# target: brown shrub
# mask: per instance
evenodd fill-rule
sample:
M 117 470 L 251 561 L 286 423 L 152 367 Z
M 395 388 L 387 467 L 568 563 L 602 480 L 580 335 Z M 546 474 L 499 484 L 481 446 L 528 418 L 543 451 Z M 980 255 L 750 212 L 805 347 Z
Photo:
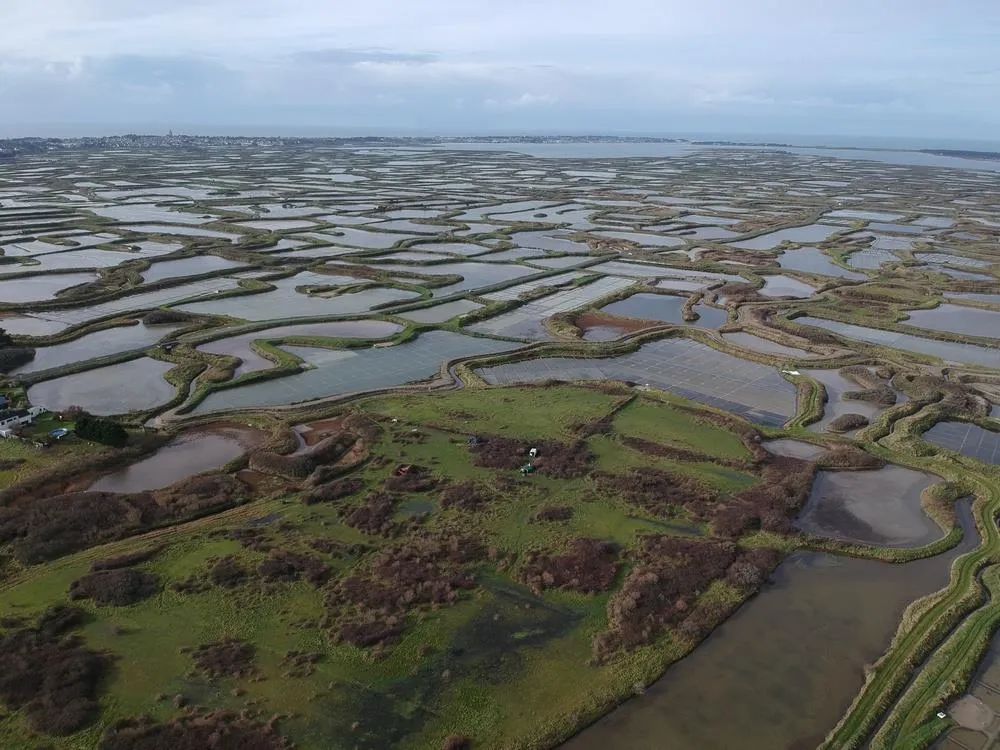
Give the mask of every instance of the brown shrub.
M 723 506 L 717 510 L 712 519 L 712 531 L 714 535 L 732 538 L 736 538 L 755 526 L 759 527 L 761 522 L 760 515 L 754 513 L 754 509 L 748 505 L 734 502 Z
M 211 644 L 204 644 L 192 649 L 181 649 L 182 653 L 190 653 L 196 670 L 205 675 L 212 678 L 235 677 L 245 677 L 252 676 L 256 671 L 254 664 L 255 649 L 252 645 L 237 639 L 231 639 Z
M 302 496 L 302 502 L 307 505 L 331 502 L 347 497 L 361 490 L 364 486 L 364 480 L 358 477 L 350 477 L 333 481 L 326 484 L 321 484 Z
M 438 486 L 438 480 L 430 475 L 425 468 L 417 466 L 410 466 L 408 470 L 403 473 L 404 465 L 397 466 L 396 473 L 384 481 L 383 486 L 388 492 L 411 493 L 427 492 L 434 489 Z
M 791 530 L 791 519 L 807 498 L 812 485 L 814 467 L 812 463 L 785 456 L 771 456 L 763 467 L 760 484 L 748 488 L 733 494 L 727 503 L 717 506 L 712 519 L 712 528 L 716 535 L 735 538 L 750 529 L 757 528 L 782 533 Z
M 158 724 L 148 717 L 120 720 L 103 732 L 97 750 L 290 750 L 293 746 L 289 741 L 279 736 L 273 724 L 261 725 L 232 712 L 215 712 L 206 714 L 184 715 L 170 722 Z
M 598 485 L 605 492 L 618 494 L 628 502 L 653 514 L 664 517 L 675 516 L 682 507 L 697 518 L 706 518 L 716 502 L 713 492 L 693 479 L 650 467 L 640 467 L 623 476 L 604 473 L 597 475 Z
M 161 491 L 128 495 L 94 492 L 78 492 L 35 499 L 22 505 L 0 508 L 0 543 L 11 542 L 14 555 L 22 563 L 35 564 L 106 542 L 126 537 L 146 529 L 195 517 L 240 503 L 249 498 L 249 489 L 237 480 L 225 475 L 203 475 L 180 483 Z
M 217 586 L 228 588 L 233 588 L 242 584 L 248 578 L 248 572 L 237 561 L 233 556 L 226 556 L 214 562 L 210 567 L 208 576 L 210 581 Z
M 880 458 L 853 446 L 837 446 L 817 456 L 813 461 L 814 466 L 818 469 L 868 470 L 881 468 L 885 466 L 885 462 Z
M 142 319 L 143 325 L 158 325 L 185 322 L 195 319 L 193 315 L 178 310 L 168 309 L 158 309 L 147 313 Z
M 368 550 L 368 546 L 361 544 L 349 544 L 328 538 L 314 538 L 309 540 L 308 544 L 313 550 L 339 558 L 350 556 L 359 556 Z
M 574 512 L 572 508 L 568 506 L 553 506 L 541 509 L 534 514 L 531 519 L 532 522 L 546 522 L 563 521 L 571 519 Z
M 894 406 L 897 400 L 897 395 L 893 388 L 888 385 L 880 385 L 880 386 L 857 391 L 844 392 L 843 398 L 847 400 L 852 400 L 873 403 L 884 406 Z
M 833 432 L 843 433 L 852 431 L 869 425 L 869 419 L 863 415 L 854 413 L 840 415 L 828 424 L 828 429 Z
M 712 581 L 722 577 L 736 560 L 736 548 L 732 543 L 688 539 L 661 535 L 644 536 L 636 555 L 636 563 L 619 591 L 613 594 L 607 605 L 608 630 L 594 638 L 595 657 L 603 658 L 619 648 L 629 648 L 652 642 L 665 628 L 682 620 L 695 605 L 698 595 L 704 591 Z
M 726 573 L 726 581 L 739 590 L 757 590 L 762 584 L 765 579 L 763 572 L 757 567 L 745 560 L 740 559 L 735 561 L 728 569 Z
M 746 468 L 750 465 L 748 461 L 736 460 L 713 456 L 688 449 L 663 444 L 632 436 L 622 436 L 621 441 L 625 446 L 648 455 L 666 458 L 677 461 L 690 462 L 704 462 L 740 468 Z
M 452 735 L 446 738 L 442 746 L 442 750 L 472 750 L 473 745 L 471 739 L 463 735 Z
M 159 546 L 107 558 L 100 559 L 91 563 L 91 572 L 130 567 L 150 560 L 160 552 L 163 548 Z
M 9 631 L 0 636 L 0 700 L 11 710 L 23 710 L 30 726 L 36 731 L 54 735 L 68 735 L 92 723 L 99 713 L 97 690 L 110 665 L 110 657 L 87 649 L 79 637 L 65 634 L 83 621 L 83 611 L 72 607 L 57 607 L 46 610 L 35 627 Z
M 413 538 L 379 553 L 351 575 L 341 579 L 327 589 L 326 603 L 329 611 L 339 622 L 336 632 L 341 639 L 360 646 L 366 646 L 392 639 L 404 629 L 403 615 L 413 609 L 434 605 L 450 605 L 458 600 L 459 591 L 475 587 L 475 575 L 471 565 L 484 557 L 483 547 L 477 540 L 450 535 L 435 534 Z
M 805 325 L 801 325 L 796 327 L 790 332 L 794 335 L 807 341 L 813 344 L 824 346 L 841 346 L 840 339 L 835 335 L 823 329 Z
M 404 620 L 401 616 L 391 615 L 387 616 L 379 613 L 370 613 L 357 619 L 343 622 L 336 628 L 336 636 L 338 640 L 359 647 L 368 647 L 383 643 L 393 643 L 403 631 L 405 626 Z
M 589 464 L 594 457 L 584 440 L 578 440 L 568 445 L 553 441 L 543 440 L 533 441 L 494 436 L 483 439 L 480 444 L 471 448 L 473 452 L 473 463 L 481 467 L 512 470 L 519 468 L 529 460 L 529 449 L 538 448 L 538 456 L 532 462 L 540 474 L 558 478 L 573 478 L 586 475 L 589 471 Z
M 765 579 L 775 570 L 781 561 L 783 556 L 779 550 L 769 547 L 755 547 L 745 551 L 742 555 L 741 559 L 755 566 L 763 573 Z
M 759 293 L 756 287 L 752 284 L 744 282 L 731 282 L 711 291 L 721 297 L 725 297 L 728 302 L 734 303 L 753 302 L 768 299 Z
M 582 438 L 586 438 L 596 435 L 606 435 L 611 433 L 613 429 L 613 415 L 606 415 L 598 419 L 588 422 L 575 423 L 570 426 L 570 430 L 578 435 Z
M 68 596 L 71 600 L 92 599 L 96 604 L 119 606 L 129 605 L 151 596 L 159 591 L 159 578 L 151 573 L 126 568 L 122 569 L 104 570 L 90 573 L 70 583 Z
M 315 673 L 316 669 L 315 665 L 321 661 L 323 657 L 322 653 L 314 652 L 301 652 L 292 650 L 286 653 L 281 663 L 283 666 L 288 668 L 284 675 L 291 677 L 305 677 L 310 676 Z
M 15 557 L 24 564 L 35 564 L 92 546 L 124 537 L 152 524 L 161 517 L 161 511 L 148 495 L 117 495 L 109 493 L 88 493 L 84 492 L 39 499 L 25 506 L 0 508 L 0 542 L 13 541 L 12 550 Z
M 225 538 L 235 541 L 241 544 L 244 548 L 259 552 L 270 552 L 273 548 L 273 544 L 267 532 L 259 528 L 239 528 L 223 531 L 218 533 Z
M 393 521 L 395 510 L 395 498 L 386 492 L 376 491 L 368 494 L 364 500 L 364 504 L 345 509 L 340 513 L 344 523 L 367 534 L 384 534 L 389 535 L 397 530 L 397 526 Z
M 618 568 L 618 552 L 614 544 L 594 539 L 576 539 L 566 553 L 554 556 L 529 553 L 520 571 L 520 578 L 536 592 L 548 588 L 561 588 L 586 593 L 592 593 L 610 588 L 614 581 Z
M 471 480 L 464 481 L 445 485 L 440 494 L 440 503 L 443 508 L 457 507 L 466 510 L 475 510 L 489 503 L 492 498 L 489 492 Z
M 234 477 L 224 474 L 206 474 L 192 477 L 153 493 L 156 502 L 171 519 L 196 516 L 206 512 L 220 510 L 250 499 L 250 492 L 247 486 Z
M 257 570 L 260 577 L 266 581 L 296 581 L 300 576 L 314 585 L 318 585 L 326 581 L 330 572 L 329 567 L 318 558 L 308 555 L 286 551 L 277 551 L 259 564 Z

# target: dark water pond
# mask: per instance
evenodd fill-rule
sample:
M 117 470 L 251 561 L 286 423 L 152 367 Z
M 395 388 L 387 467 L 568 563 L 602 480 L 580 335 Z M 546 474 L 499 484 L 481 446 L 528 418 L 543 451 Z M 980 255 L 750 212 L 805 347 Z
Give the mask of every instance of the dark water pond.
M 750 350 L 783 355 L 799 358 L 807 358 L 815 356 L 806 350 L 783 345 L 746 332 L 737 332 L 722 334 L 723 338 L 733 344 Z
M 780 267 L 814 274 L 837 277 L 855 280 L 861 280 L 868 278 L 863 274 L 850 271 L 837 265 L 819 249 L 814 247 L 805 247 L 786 251 L 779 256 L 778 261 Z
M 980 364 L 992 367 L 1000 367 L 1000 351 L 994 348 L 944 341 L 939 341 L 917 336 L 811 317 L 804 317 L 797 321 L 804 324 L 822 328 L 843 336 L 867 342 L 939 357 L 944 360 L 974 364 Z
M 921 506 L 921 492 L 941 480 L 933 476 L 898 466 L 891 465 L 875 471 L 818 472 L 811 493 L 795 525 L 799 529 L 809 533 L 832 538 L 885 546 L 904 547 L 920 546 L 941 537 L 944 532 L 926 515 Z
M 805 283 L 793 278 L 783 275 L 765 276 L 765 284 L 758 292 L 763 295 L 774 297 L 809 297 L 815 292 L 815 288 Z
M 777 439 L 763 442 L 763 447 L 774 455 L 787 456 L 807 460 L 813 458 L 827 450 L 823 447 L 804 441 L 792 439 Z
M 911 602 L 946 585 L 952 560 L 978 543 L 967 502 L 958 507 L 965 535 L 961 546 L 943 555 L 903 565 L 836 557 L 820 553 L 796 553 L 780 566 L 767 587 L 712 634 L 691 656 L 670 667 L 660 681 L 563 745 L 563 750 L 736 750 L 803 750 L 815 748 L 839 719 L 863 683 L 863 668 L 881 655 L 891 639 L 904 608 Z
M 177 325 L 155 326 L 147 327 L 141 323 L 137 325 L 112 328 L 95 332 L 72 341 L 47 347 L 37 347 L 34 359 L 29 363 L 13 371 L 16 374 L 25 374 L 44 370 L 137 349 L 149 347 L 178 329 Z
M 922 435 L 923 439 L 937 446 L 952 450 L 988 463 L 1000 464 L 1000 432 L 994 432 L 972 424 L 961 422 L 939 422 Z M 1000 407 L 992 407 L 991 416 L 1000 417 Z
M 1000 312 L 949 304 L 943 304 L 936 308 L 927 310 L 913 310 L 908 312 L 909 319 L 901 322 L 907 325 L 934 330 L 951 332 L 991 338 L 1000 338 Z
M 284 326 L 220 339 L 198 346 L 198 350 L 214 354 L 238 357 L 242 361 L 233 373 L 237 376 L 251 372 L 274 367 L 274 363 L 252 349 L 252 342 L 260 340 L 274 340 L 287 337 L 346 338 L 376 339 L 390 336 L 401 330 L 401 326 L 390 322 L 370 320 L 362 321 L 338 321 L 325 323 Z
M 811 424 L 807 427 L 812 431 L 827 431 L 832 421 L 846 414 L 857 414 L 867 417 L 870 421 L 885 407 L 871 402 L 845 399 L 843 394 L 864 390 L 862 386 L 842 375 L 837 370 L 807 370 L 802 372 L 823 384 L 827 395 L 822 418 L 817 422 Z
M 616 316 L 683 324 L 687 323 L 683 318 L 683 308 L 687 298 L 677 296 L 639 293 L 602 308 L 602 312 Z M 699 304 L 694 309 L 699 315 L 699 320 L 689 324 L 701 327 L 716 328 L 725 324 L 727 320 L 726 311 Z
M 101 478 L 88 488 L 89 490 L 122 493 L 131 493 L 164 488 L 190 476 L 221 467 L 245 451 L 238 430 L 221 430 L 213 433 L 198 433 L 180 436 L 161 448 L 152 455 L 130 466 Z
M 57 412 L 74 405 L 79 406 L 93 414 L 100 415 L 121 414 L 136 410 L 150 409 L 168 401 L 174 396 L 175 388 L 164 379 L 164 375 L 173 368 L 173 364 L 147 358 L 87 371 L 42 382 L 29 388 L 28 397 L 31 403 Z

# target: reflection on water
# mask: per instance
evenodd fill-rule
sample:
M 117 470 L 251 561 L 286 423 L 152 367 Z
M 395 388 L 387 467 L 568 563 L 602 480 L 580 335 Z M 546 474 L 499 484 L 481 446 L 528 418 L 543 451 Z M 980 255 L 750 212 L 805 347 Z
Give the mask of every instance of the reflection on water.
M 240 439 L 240 431 L 233 429 L 227 430 L 223 429 L 213 433 L 182 435 L 158 450 L 151 456 L 114 473 L 104 476 L 87 489 L 94 491 L 131 493 L 164 488 L 190 476 L 221 467 L 244 452 Z
M 799 323 L 822 328 L 843 336 L 867 342 L 939 357 L 944 360 L 975 364 L 980 364 L 992 367 L 1000 367 L 1000 353 L 997 349 L 959 343 L 933 340 L 917 336 L 811 317 L 803 317 L 798 320 Z
M 944 533 L 924 512 L 921 505 L 921 492 L 938 481 L 936 477 L 899 466 L 890 465 L 875 471 L 818 472 L 809 497 L 796 523 L 796 528 L 817 535 L 871 544 L 900 547 L 920 546 L 941 537 Z
M 79 406 L 93 414 L 100 415 L 121 414 L 136 410 L 150 409 L 171 400 L 175 393 L 174 387 L 163 377 L 175 365 L 148 358 L 136 360 L 99 368 L 42 382 L 29 388 L 28 397 L 32 404 L 57 412 L 72 406 Z
M 898 565 L 812 553 L 796 553 L 776 570 L 771 584 L 719 628 L 687 658 L 669 668 L 662 679 L 562 746 L 564 750 L 735 750 L 812 750 L 836 723 L 863 683 L 863 667 L 878 658 L 890 641 L 904 608 L 912 601 L 946 585 L 952 560 L 978 543 L 967 502 L 959 506 L 965 537 L 959 548 L 934 558 Z
M 716 328 L 725 324 L 727 320 L 726 310 L 717 309 L 702 304 L 695 306 L 694 311 L 698 313 L 700 319 L 691 322 L 685 321 L 683 315 L 683 308 L 688 298 L 667 295 L 639 293 L 602 308 L 601 312 L 616 316 L 681 324 L 689 324 L 701 327 Z
M 909 318 L 902 322 L 907 325 L 934 330 L 966 334 L 979 337 L 1000 338 L 1000 312 L 949 304 L 943 304 L 936 308 L 927 310 L 913 310 L 908 312 Z

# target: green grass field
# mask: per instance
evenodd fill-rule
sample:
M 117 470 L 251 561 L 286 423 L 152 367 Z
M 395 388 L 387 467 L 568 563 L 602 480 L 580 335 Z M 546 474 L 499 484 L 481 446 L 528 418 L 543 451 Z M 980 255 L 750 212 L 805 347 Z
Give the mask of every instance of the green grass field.
M 91 615 L 82 632 L 88 647 L 115 655 L 111 676 L 102 687 L 101 720 L 86 730 L 62 739 L 33 733 L 16 712 L 0 718 L 0 747 L 92 749 L 105 726 L 119 718 L 145 714 L 164 721 L 177 714 L 171 699 L 178 694 L 201 707 L 238 709 L 257 699 L 268 713 L 288 714 L 280 728 L 302 748 L 437 748 L 450 733 L 468 734 L 481 746 L 544 747 L 656 676 L 692 645 L 668 632 L 651 645 L 627 652 L 601 666 L 590 665 L 592 637 L 606 628 L 609 592 L 589 595 L 554 589 L 534 593 L 517 579 L 517 565 L 530 551 L 556 553 L 581 536 L 611 541 L 628 551 L 645 532 L 702 536 L 705 526 L 683 518 L 654 517 L 603 491 L 587 477 L 562 479 L 474 466 L 465 436 L 475 434 L 573 441 L 573 426 L 606 417 L 628 394 L 567 386 L 554 388 L 463 390 L 431 395 L 371 398 L 358 407 L 389 425 L 372 451 L 385 460 L 370 462 L 359 474 L 370 489 L 383 482 L 397 463 L 419 464 L 452 481 L 473 480 L 494 493 L 492 502 L 478 511 L 442 507 L 436 493 L 407 495 L 397 519 L 410 507 L 429 513 L 420 528 L 477 535 L 498 551 L 503 566 L 486 561 L 477 564 L 479 584 L 452 606 L 411 611 L 399 643 L 374 651 L 332 641 L 323 623 L 327 590 L 302 581 L 276 584 L 255 578 L 231 590 L 208 584 L 184 594 L 166 585 L 155 596 L 123 608 L 79 602 Z M 256 528 L 274 548 L 317 556 L 332 568 L 333 581 L 352 571 L 374 552 L 334 556 L 316 552 L 309 544 L 318 538 L 380 550 L 394 541 L 346 526 L 335 503 L 304 506 L 293 493 L 170 529 L 96 548 L 21 571 L 0 592 L 0 616 L 31 616 L 64 599 L 71 582 L 88 572 L 92 560 L 161 543 L 165 549 L 137 568 L 157 575 L 163 584 L 204 577 L 210 562 L 228 554 L 250 571 L 268 556 L 224 535 L 234 529 Z M 589 437 L 595 468 L 612 473 L 652 465 L 695 478 L 723 493 L 752 485 L 756 477 L 706 462 L 692 463 L 650 458 L 617 442 L 618 431 L 729 459 L 747 457 L 737 436 L 668 403 L 644 395 L 614 416 L 612 434 Z M 193 673 L 191 657 L 180 650 L 233 637 L 253 643 L 258 677 L 209 679 Z M 289 678 L 283 659 L 290 650 L 323 654 L 312 675 Z M 534 513 L 551 506 L 571 507 L 574 516 L 563 523 L 531 523 Z M 725 586 L 705 592 L 705 597 L 740 597 Z M 423 433 L 418 443 L 401 439 L 413 430 Z M 503 473 L 515 478 L 513 486 L 496 483 Z

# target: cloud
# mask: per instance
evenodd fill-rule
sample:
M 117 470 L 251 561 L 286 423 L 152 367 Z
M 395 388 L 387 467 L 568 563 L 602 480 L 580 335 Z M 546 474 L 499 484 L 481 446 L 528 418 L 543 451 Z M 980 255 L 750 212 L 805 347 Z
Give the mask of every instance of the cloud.
M 424 63 L 433 62 L 437 58 L 433 53 L 427 52 L 420 53 L 400 52 L 384 49 L 329 49 L 307 50 L 294 53 L 288 56 L 289 61 L 306 65 L 327 65 L 336 66 L 353 65 L 361 63 Z
M 5 8 L 0 84 L 7 122 L 135 121 L 135 117 L 218 125 L 251 122 L 481 130 L 501 120 L 513 127 L 573 130 L 668 130 L 675 128 L 739 131 L 741 123 L 780 132 L 786 123 L 824 133 L 830 126 L 888 128 L 914 135 L 922 126 L 956 135 L 991 137 L 1000 130 L 1000 79 L 994 53 L 1000 46 L 1000 4 L 993 0 L 961 0 L 961 10 L 933 0 L 841 0 L 837 3 L 812 3 L 804 14 L 800 0 L 702 0 L 695 5 L 677 0 L 464 0 L 367 0 L 363 3 L 332 3 L 322 0 L 177 0 L 159 5 L 132 0 L 37 0 Z
M 547 94 L 537 95 L 525 92 L 515 98 L 501 99 L 488 98 L 484 102 L 484 106 L 489 109 L 517 109 L 555 104 L 557 101 L 556 97 Z

